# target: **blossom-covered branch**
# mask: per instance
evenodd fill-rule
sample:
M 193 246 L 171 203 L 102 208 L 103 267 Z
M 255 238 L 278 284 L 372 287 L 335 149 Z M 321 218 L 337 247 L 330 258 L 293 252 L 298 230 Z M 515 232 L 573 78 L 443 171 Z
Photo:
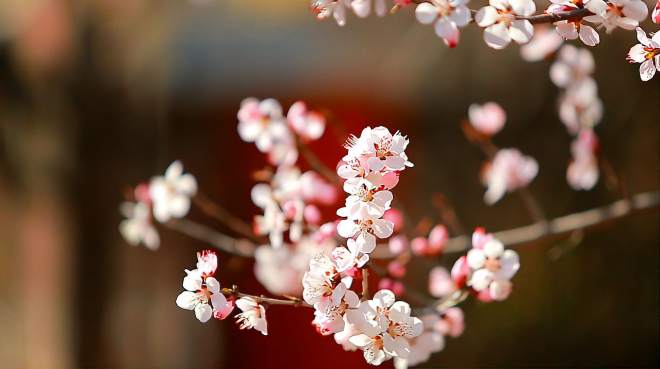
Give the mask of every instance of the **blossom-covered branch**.
M 546 241 L 566 235 L 576 231 L 587 231 L 636 214 L 648 210 L 655 210 L 660 208 L 660 191 L 651 191 L 637 194 L 628 199 L 622 199 L 608 205 L 551 219 L 546 222 L 541 222 L 496 232 L 492 235 L 508 246 L 520 246 L 533 243 Z M 444 249 L 444 253 L 456 253 L 463 252 L 470 247 L 470 237 L 465 234 L 448 239 Z M 378 248 L 373 255 L 374 258 L 391 258 L 395 256 L 386 248 Z

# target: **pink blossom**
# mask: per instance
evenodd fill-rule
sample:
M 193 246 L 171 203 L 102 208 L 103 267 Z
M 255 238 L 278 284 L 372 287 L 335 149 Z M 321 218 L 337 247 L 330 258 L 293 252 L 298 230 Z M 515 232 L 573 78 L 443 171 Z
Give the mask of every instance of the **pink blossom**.
M 531 39 L 534 33 L 534 29 L 531 23 L 527 20 L 517 19 L 516 16 L 530 16 L 535 12 L 536 8 L 535 3 L 531 0 L 489 0 L 490 5 L 480 9 L 475 16 L 475 20 L 480 27 L 485 27 L 483 37 L 487 45 L 495 49 L 504 49 L 512 40 L 520 44 L 525 44 Z
M 446 310 L 442 315 L 442 317 L 438 323 L 436 323 L 435 329 L 444 335 L 450 336 L 455 338 L 460 336 L 463 332 L 465 328 L 464 323 L 464 313 L 459 307 L 453 307 Z
M 403 235 L 398 235 L 393 237 L 389 239 L 388 245 L 390 252 L 394 254 L 394 255 L 398 255 L 404 252 L 408 249 L 408 242 L 407 238 Z
M 597 182 L 599 177 L 598 160 L 596 154 L 598 146 L 598 139 L 592 129 L 582 129 L 571 145 L 571 150 L 573 158 L 568 167 L 567 172 L 567 180 L 570 186 L 576 190 L 588 190 L 594 187 Z
M 449 273 L 445 267 L 437 266 L 430 270 L 429 277 L 429 293 L 436 298 L 440 298 L 446 296 L 450 294 L 456 290 L 456 285 L 452 279 Z
M 325 128 L 325 118 L 319 113 L 308 110 L 304 102 L 298 101 L 291 106 L 287 114 L 287 119 L 290 127 L 301 137 L 308 140 L 314 140 L 318 139 L 323 135 Z
M 406 273 L 406 265 L 396 260 L 389 263 L 388 264 L 387 269 L 389 274 L 394 277 L 399 279 L 404 277 Z
M 459 38 L 459 28 L 466 26 L 471 21 L 471 14 L 467 4 L 470 0 L 434 0 L 429 2 L 422 2 L 416 7 L 415 14 L 418 21 L 423 24 L 434 24 L 435 33 L 442 39 L 448 47 L 453 48 L 458 44 Z
M 658 0 L 654 8 L 651 18 L 654 23 L 659 24 L 660 24 L 660 0 Z
M 474 104 L 470 105 L 468 113 L 470 122 L 474 128 L 475 128 L 481 133 L 490 136 L 494 135 L 502 129 L 506 120 L 506 113 L 502 107 L 496 103 L 492 102 L 488 102 L 482 105 Z
M 449 234 L 447 228 L 443 225 L 440 224 L 433 227 L 430 232 L 428 237 L 429 243 L 430 248 L 432 249 L 434 253 L 440 253 L 444 248 L 449 238 Z
M 521 47 L 521 55 L 523 59 L 530 62 L 539 61 L 547 58 L 559 49 L 563 43 L 563 39 L 551 28 L 542 26 L 537 26 L 533 38 L 526 44 Z
M 470 270 L 468 265 L 466 256 L 461 256 L 454 264 L 451 270 L 451 277 L 454 282 L 458 288 L 462 288 L 466 285 L 468 276 L 469 276 Z
M 394 232 L 399 232 L 402 228 L 404 224 L 404 220 L 403 215 L 400 210 L 393 208 L 386 210 L 382 218 L 392 223 Z
M 507 193 L 526 186 L 535 178 L 538 172 L 538 165 L 535 159 L 524 155 L 516 149 L 501 149 L 496 154 L 489 166 L 487 166 L 483 174 L 483 180 L 487 187 L 484 199 L 487 204 L 491 205 L 498 201 Z

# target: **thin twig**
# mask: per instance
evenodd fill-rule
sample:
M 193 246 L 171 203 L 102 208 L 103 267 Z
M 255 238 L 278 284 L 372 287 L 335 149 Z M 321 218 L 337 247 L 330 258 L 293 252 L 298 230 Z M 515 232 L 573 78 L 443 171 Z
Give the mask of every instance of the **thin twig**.
M 239 256 L 253 258 L 256 247 L 252 242 L 244 239 L 236 239 L 219 232 L 206 226 L 187 219 L 176 219 L 162 224 L 168 228 L 174 230 L 201 241 L 207 243 L 223 252 Z
M 235 216 L 227 210 L 214 202 L 207 196 L 199 191 L 192 201 L 207 215 L 219 221 L 219 222 L 238 234 L 257 243 L 264 244 L 269 242 L 264 238 L 256 236 L 252 231 L 252 227 L 247 223 L 241 219 Z
M 270 305 L 283 305 L 296 307 L 300 307 L 313 308 L 313 306 L 307 303 L 300 298 L 280 299 L 262 296 L 258 296 L 239 292 L 235 286 L 232 288 L 225 288 L 221 289 L 222 293 L 227 296 L 232 296 L 240 298 L 246 297 L 254 300 L 259 303 Z
M 547 222 L 537 222 L 529 225 L 493 233 L 494 236 L 507 246 L 515 246 L 544 241 L 563 236 L 577 230 L 589 230 L 635 214 L 645 210 L 657 210 L 660 206 L 660 192 L 654 191 L 636 194 L 629 199 L 619 200 L 609 205 L 563 216 L 552 219 Z M 463 252 L 471 246 L 471 236 L 463 235 L 449 239 L 444 253 L 454 253 Z M 388 259 L 397 257 L 391 253 L 387 247 L 378 247 L 370 257 Z
M 527 20 L 533 24 L 552 23 L 567 20 L 578 20 L 583 18 L 594 14 L 586 8 L 580 8 L 569 11 L 558 12 L 550 14 L 541 14 L 529 16 L 515 15 L 515 19 L 520 20 Z M 413 0 L 414 3 L 418 4 L 428 2 L 433 2 L 430 0 Z M 474 17 L 479 10 L 471 9 L 470 10 L 473 16 Z
M 365 300 L 369 299 L 369 287 L 368 278 L 369 276 L 368 267 L 365 267 L 362 271 L 362 296 L 361 300 Z

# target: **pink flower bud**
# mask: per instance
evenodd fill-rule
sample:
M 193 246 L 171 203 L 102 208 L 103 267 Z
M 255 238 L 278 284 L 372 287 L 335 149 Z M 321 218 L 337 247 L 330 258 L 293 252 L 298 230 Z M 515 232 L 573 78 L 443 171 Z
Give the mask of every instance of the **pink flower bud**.
M 399 281 L 394 281 L 394 282 L 391 289 L 393 293 L 397 296 L 402 296 L 405 292 L 405 287 L 403 283 Z
M 134 189 L 134 193 L 135 197 L 138 202 L 143 202 L 148 204 L 152 202 L 151 201 L 149 185 L 145 183 L 141 183 Z
M 449 273 L 445 268 L 440 266 L 436 266 L 430 271 L 429 276 L 429 293 L 433 296 L 437 298 L 443 297 L 448 295 L 456 290 L 456 286 Z
M 314 205 L 307 205 L 304 209 L 304 218 L 307 223 L 314 224 L 319 224 L 321 220 L 321 213 L 319 209 Z
M 393 289 L 393 285 L 394 283 L 392 279 L 387 278 L 383 278 L 379 280 L 378 287 L 379 290 L 384 289 L 392 290 Z
M 390 275 L 396 278 L 402 278 L 404 277 L 406 273 L 406 269 L 405 265 L 397 261 L 393 261 L 388 264 L 388 271 Z
M 451 277 L 454 282 L 459 289 L 465 286 L 468 277 L 470 272 L 470 269 L 467 263 L 467 256 L 461 256 L 455 263 L 452 268 L 451 273 Z
M 390 239 L 388 243 L 389 248 L 390 252 L 396 255 L 398 255 L 404 252 L 408 249 L 408 241 L 406 237 L 402 235 L 398 235 L 391 238 Z
M 434 252 L 439 253 L 443 251 L 449 237 L 447 229 L 444 225 L 437 225 L 433 227 L 429 235 L 429 245 Z
M 384 212 L 383 219 L 390 221 L 394 224 L 394 232 L 399 232 L 403 226 L 404 222 L 402 213 L 399 210 L 392 208 Z
M 426 238 L 422 237 L 415 237 L 411 242 L 411 248 L 414 254 L 422 256 L 427 255 L 429 255 L 430 248 L 429 247 L 428 241 Z
M 298 209 L 294 201 L 288 201 L 283 204 L 283 208 L 284 214 L 287 219 L 291 219 L 295 218 Z

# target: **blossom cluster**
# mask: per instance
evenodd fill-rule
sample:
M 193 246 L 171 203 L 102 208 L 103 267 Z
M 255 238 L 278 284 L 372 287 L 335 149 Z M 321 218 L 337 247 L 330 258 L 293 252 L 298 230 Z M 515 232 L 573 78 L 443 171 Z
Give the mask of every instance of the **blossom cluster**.
M 482 181 L 486 186 L 487 190 L 484 196 L 484 200 L 487 204 L 492 205 L 501 199 L 505 194 L 527 186 L 536 176 L 538 172 L 538 162 L 533 158 L 523 154 L 518 150 L 513 148 L 497 149 L 493 156 L 484 166 L 481 173 Z M 472 104 L 469 108 L 468 114 L 470 124 L 479 136 L 478 140 L 490 142 L 491 137 L 502 129 L 506 121 L 506 112 L 496 103 L 490 102 L 482 105 Z
M 160 244 L 160 238 L 154 224 L 154 220 L 161 223 L 165 223 L 172 219 L 184 217 L 189 211 L 191 203 L 191 198 L 197 193 L 197 181 L 191 174 L 183 173 L 183 167 L 181 161 L 175 161 L 167 169 L 164 176 L 154 176 L 148 184 L 140 184 L 134 190 L 135 202 L 125 202 L 121 204 L 120 210 L 126 219 L 121 222 L 119 228 L 122 235 L 131 245 L 144 244 L 148 249 L 157 250 Z
M 550 0 L 551 3 L 543 13 L 558 16 L 561 20 L 543 20 L 554 25 L 555 32 L 547 32 L 547 28 L 536 27 L 531 23 L 537 10 L 534 0 L 489 0 L 488 5 L 476 10 L 468 8 L 469 0 L 427 0 L 421 1 L 401 0 L 313 0 L 311 4 L 312 11 L 320 20 L 333 16 L 339 25 L 345 25 L 347 11 L 351 10 L 359 17 L 369 16 L 373 7 L 378 16 L 384 16 L 391 5 L 392 12 L 400 8 L 415 5 L 415 18 L 422 24 L 433 25 L 436 35 L 441 38 L 448 47 L 453 48 L 457 46 L 460 38 L 460 29 L 468 25 L 473 20 L 480 27 L 484 28 L 483 39 L 487 46 L 496 49 L 503 49 L 513 41 L 522 45 L 535 43 L 522 52 L 526 60 L 539 60 L 546 54 L 543 48 L 548 48 L 547 52 L 553 52 L 561 44 L 561 40 L 579 40 L 587 46 L 597 46 L 600 42 L 600 36 L 597 29 L 602 29 L 609 33 L 618 28 L 631 31 L 636 29 L 649 15 L 648 5 L 642 0 Z M 660 66 L 660 43 L 638 29 L 638 38 L 641 43 L 632 48 L 627 60 L 634 63 L 640 63 L 640 77 L 645 81 L 651 79 Z M 655 23 L 660 23 L 660 0 L 649 17 Z M 543 37 L 532 37 L 539 32 L 543 33 Z
M 271 164 L 277 166 L 266 183 L 258 183 L 251 189 L 251 198 L 254 204 L 262 210 L 263 214 L 255 216 L 253 229 L 256 235 L 268 235 L 269 244 L 259 246 L 255 254 L 255 274 L 258 280 L 273 293 L 288 294 L 297 294 L 301 292 L 300 281 L 308 266 L 310 258 L 317 252 L 334 248 L 335 244 L 331 234 L 327 232 L 328 226 L 323 227 L 320 207 L 336 203 L 337 191 L 335 187 L 313 170 L 302 172 L 297 165 L 298 155 L 298 143 L 307 143 L 321 138 L 325 130 L 325 118 L 318 112 L 308 109 L 304 102 L 299 101 L 290 106 L 285 118 L 280 102 L 271 98 L 260 101 L 252 97 L 244 100 L 238 113 L 238 134 L 245 142 L 254 142 L 258 150 L 266 154 Z
M 190 270 L 185 270 L 186 274 L 183 281 L 184 292 L 180 293 L 176 300 L 176 304 L 183 309 L 194 311 L 196 317 L 200 322 L 205 323 L 213 317 L 217 319 L 223 320 L 229 316 L 236 306 L 243 312 L 236 315 L 237 323 L 241 329 L 250 328 L 260 331 L 263 335 L 267 335 L 267 324 L 264 305 L 259 304 L 253 297 L 241 297 L 236 300 L 232 294 L 228 300 L 222 290 L 219 282 L 214 276 L 218 266 L 218 258 L 214 251 L 206 250 L 197 253 L 197 260 L 196 269 Z
M 460 257 L 455 263 L 451 271 L 451 277 L 458 289 L 466 287 L 473 291 L 481 301 L 489 302 L 494 300 L 499 301 L 506 299 L 510 294 L 512 290 L 511 278 L 516 274 L 520 267 L 518 254 L 514 250 L 505 249 L 503 244 L 491 234 L 486 233 L 484 229 L 478 228 L 472 235 L 472 247 L 465 256 Z
M 572 158 L 567 170 L 567 180 L 570 186 L 577 190 L 588 190 L 594 187 L 599 178 L 598 159 L 596 155 L 598 139 L 593 129 L 601 120 L 603 112 L 603 104 L 598 95 L 598 88 L 596 82 L 591 76 L 596 66 L 591 52 L 584 48 L 577 48 L 571 45 L 564 45 L 559 51 L 557 57 L 550 70 L 550 78 L 558 87 L 564 89 L 559 99 L 559 117 L 566 127 L 569 133 L 575 137 L 571 147 Z

